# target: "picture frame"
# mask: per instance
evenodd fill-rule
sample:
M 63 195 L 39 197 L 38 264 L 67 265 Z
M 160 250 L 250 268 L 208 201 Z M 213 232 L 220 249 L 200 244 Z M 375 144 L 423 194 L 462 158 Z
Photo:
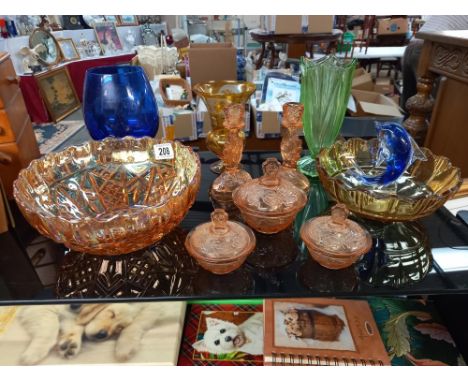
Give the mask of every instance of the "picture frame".
M 159 46 L 159 40 L 158 36 L 149 24 L 145 24 L 140 27 L 141 29 L 140 34 L 141 32 L 141 38 L 144 46 Z
M 47 109 L 53 121 L 57 122 L 63 119 L 75 111 L 80 108 L 81 104 L 66 66 L 54 69 L 38 74 L 34 75 L 37 84 L 41 95 Z
M 105 21 L 109 22 L 113 22 L 117 24 L 117 25 L 119 24 L 119 20 L 118 16 L 114 15 L 106 15 L 104 16 L 105 20 Z
M 81 58 L 79 53 L 72 38 L 63 38 L 61 39 L 57 39 L 57 40 L 60 50 L 62 57 L 62 61 L 67 61 L 65 62 L 71 61 L 78 60 Z
M 284 73 L 272 72 L 266 75 L 265 78 L 262 91 L 261 103 L 274 103 L 282 107 L 283 104 L 287 102 L 300 102 L 300 84 L 298 79 Z
M 94 29 L 96 36 L 98 42 L 104 55 L 123 50 L 123 46 L 121 41 L 117 32 L 116 25 L 114 22 L 109 22 L 99 22 L 94 25 Z
M 135 26 L 139 24 L 138 21 L 138 19 L 136 15 L 120 15 L 119 17 L 118 15 L 119 24 L 117 25 L 122 26 Z
M 44 47 L 39 50 L 38 61 L 42 64 L 49 67 L 56 65 L 60 62 L 60 49 L 57 41 L 53 35 L 49 32 L 45 30 L 40 28 L 36 28 L 32 33 L 29 38 L 29 47 L 34 50 L 38 45 L 42 45 Z

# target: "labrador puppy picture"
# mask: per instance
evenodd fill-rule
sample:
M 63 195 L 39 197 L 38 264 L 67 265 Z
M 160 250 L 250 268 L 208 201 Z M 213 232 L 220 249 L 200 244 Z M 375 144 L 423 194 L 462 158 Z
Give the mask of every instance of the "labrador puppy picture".
M 22 365 L 84 363 L 103 364 L 121 362 L 128 362 L 140 364 L 175 364 L 183 326 L 185 302 L 149 302 L 147 303 L 114 303 L 94 304 L 40 305 L 0 308 L 0 364 Z

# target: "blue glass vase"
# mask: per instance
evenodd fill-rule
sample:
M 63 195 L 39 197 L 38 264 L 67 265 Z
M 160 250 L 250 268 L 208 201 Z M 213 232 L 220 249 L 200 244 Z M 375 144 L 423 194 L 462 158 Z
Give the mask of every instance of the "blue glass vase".
M 84 87 L 83 104 L 83 111 L 85 123 L 92 138 L 96 140 L 100 140 L 108 136 L 121 137 L 127 136 L 140 137 L 147 136 L 154 137 L 158 130 L 159 121 L 157 105 L 151 86 L 142 67 L 126 65 L 120 66 L 106 66 L 87 69 Z

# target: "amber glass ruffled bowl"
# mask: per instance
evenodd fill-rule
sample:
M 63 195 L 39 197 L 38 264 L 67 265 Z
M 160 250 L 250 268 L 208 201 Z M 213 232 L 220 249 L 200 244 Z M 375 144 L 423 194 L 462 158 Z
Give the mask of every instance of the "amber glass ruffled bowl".
M 338 202 L 346 205 L 350 211 L 365 218 L 387 222 L 400 221 L 412 221 L 432 214 L 457 192 L 462 182 L 460 170 L 451 164 L 448 158 L 435 155 L 429 150 L 425 148 L 420 148 L 428 160 L 416 160 L 394 184 L 384 187 L 375 187 L 365 186 L 348 176 L 350 167 L 355 163 L 363 169 L 369 169 L 378 151 L 378 139 L 365 140 L 358 138 L 352 138 L 347 141 L 339 140 L 332 147 L 322 149 L 317 158 L 317 168 L 320 180 L 328 194 Z
M 48 154 L 37 160 L 32 161 L 28 168 L 21 171 L 14 185 L 14 197 L 24 216 L 40 233 L 74 250 L 97 255 L 121 255 L 141 249 L 158 241 L 180 223 L 193 203 L 200 184 L 200 164 L 198 156 L 188 147 L 178 142 L 156 140 L 152 138 L 126 138 L 107 138 L 101 141 L 91 141 L 79 146 L 72 146 L 61 152 Z

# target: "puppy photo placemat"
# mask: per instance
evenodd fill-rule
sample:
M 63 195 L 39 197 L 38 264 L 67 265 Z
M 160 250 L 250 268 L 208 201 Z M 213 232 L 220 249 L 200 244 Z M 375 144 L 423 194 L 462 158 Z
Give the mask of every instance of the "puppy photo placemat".
M 230 305 L 226 304 L 218 305 L 207 305 L 195 304 L 190 306 L 190 311 L 187 315 L 179 358 L 178 365 L 263 365 L 263 305 Z
M 42 305 L 28 305 L 17 307 L 0 307 L 0 365 L 39 365 L 102 364 L 127 363 L 134 365 L 175 365 L 177 362 L 186 306 L 185 302 L 154 302 L 135 303 L 125 303 Z

